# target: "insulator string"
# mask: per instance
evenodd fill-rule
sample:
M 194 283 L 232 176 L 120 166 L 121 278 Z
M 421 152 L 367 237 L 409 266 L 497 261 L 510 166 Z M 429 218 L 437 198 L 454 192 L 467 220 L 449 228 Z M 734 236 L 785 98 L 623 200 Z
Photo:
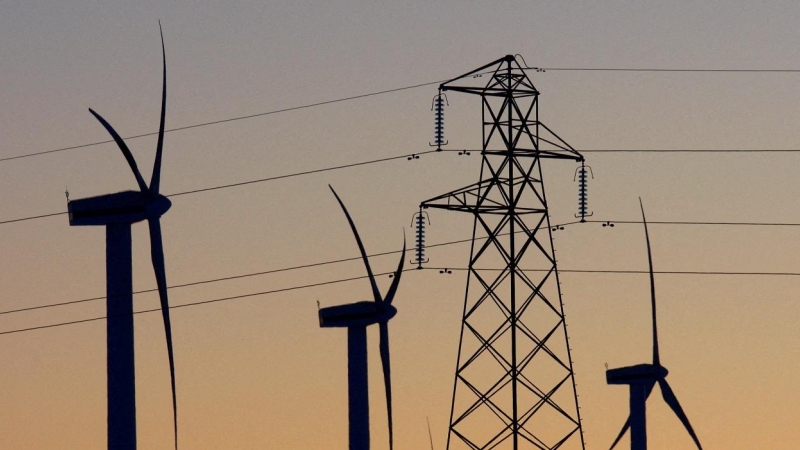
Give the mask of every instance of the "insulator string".
M 441 146 L 449 144 L 444 140 L 444 108 L 445 104 L 449 105 L 446 95 L 442 93 L 440 89 L 438 94 L 433 98 L 432 107 L 431 109 L 434 111 L 434 142 L 428 144 L 431 146 L 435 146 L 438 151 L 442 151 Z
M 573 181 L 578 180 L 578 214 L 575 215 L 576 218 L 580 218 L 582 222 L 586 222 L 585 218 L 593 215 L 593 212 L 588 212 L 588 176 L 590 173 L 593 179 L 593 173 L 590 166 L 585 166 L 585 160 L 580 160 L 581 165 L 577 168 Z
M 416 240 L 415 238 L 415 259 L 411 261 L 412 264 L 416 264 L 418 269 L 423 269 L 422 264 L 428 262 L 429 260 L 425 258 L 425 230 L 426 222 L 430 225 L 430 221 L 427 212 L 424 212 L 421 206 L 419 212 L 414 214 L 411 225 L 415 227 Z

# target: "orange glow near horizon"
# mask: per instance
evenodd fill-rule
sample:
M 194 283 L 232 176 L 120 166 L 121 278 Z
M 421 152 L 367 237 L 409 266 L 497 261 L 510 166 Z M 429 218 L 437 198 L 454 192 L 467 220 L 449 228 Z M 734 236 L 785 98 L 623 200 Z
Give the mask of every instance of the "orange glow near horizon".
M 668 379 L 705 448 L 793 450 L 799 438 L 800 397 L 793 374 L 800 370 L 799 277 L 798 226 L 678 225 L 657 222 L 800 223 L 796 202 L 798 153 L 599 153 L 595 149 L 797 149 L 798 74 L 549 71 L 529 73 L 540 92 L 540 119 L 586 157 L 595 177 L 588 183 L 591 219 L 617 221 L 613 228 L 596 223 L 574 224 L 553 232 L 587 450 L 608 448 L 628 415 L 628 389 L 606 384 L 605 369 L 648 362 L 651 357 L 649 285 L 647 274 L 570 272 L 574 270 L 645 271 L 647 267 L 644 237 L 639 220 L 639 196 L 647 211 L 655 272 L 731 272 L 724 274 L 659 273 L 655 276 L 662 364 L 670 371 Z M 108 140 L 108 135 L 86 109 L 98 110 L 125 137 L 157 130 L 162 67 L 157 19 L 163 20 L 168 74 L 167 130 L 451 78 L 507 54 L 522 53 L 531 66 L 562 68 L 800 68 L 794 45 L 800 7 L 714 1 L 612 6 L 595 2 L 509 2 L 464 7 L 459 3 L 226 3 L 90 2 L 71 0 L 57 5 L 34 1 L 8 5 L 0 19 L 2 158 Z M 172 306 L 229 299 L 172 309 L 181 449 L 347 449 L 346 332 L 319 328 L 317 308 L 372 298 L 367 280 L 319 284 L 365 274 L 360 260 L 313 265 L 358 256 L 349 227 L 327 185 L 332 184 L 348 206 L 369 254 L 400 250 L 403 233 L 413 243 L 412 217 L 421 201 L 478 181 L 481 155 L 444 152 L 172 197 L 173 207 L 162 220 L 169 285 Z M 432 138 L 435 85 L 166 133 L 161 190 L 165 195 L 427 151 Z M 104 301 L 85 302 L 0 315 L 0 384 L 5 388 L 0 417 L 0 449 L 101 449 L 106 447 L 105 321 L 100 320 L 10 334 L 4 332 L 104 316 Z M 469 244 L 433 245 L 471 237 L 470 215 L 430 210 L 428 269 L 405 272 L 394 303 L 399 313 L 390 323 L 396 449 L 430 449 L 426 419 L 430 420 L 435 450 L 445 449 L 464 295 Z M 0 225 L 0 312 L 103 296 L 105 290 L 104 231 L 95 227 L 70 227 L 66 214 Z M 4 199 L 0 221 L 66 211 L 65 187 L 73 199 L 137 188 L 123 157 L 113 144 L 100 144 L 33 157 L 0 161 L 0 190 Z M 135 317 L 138 448 L 172 449 L 169 374 L 161 315 L 152 311 Z M 449 149 L 476 149 L 481 142 L 480 103 L 473 97 L 448 94 L 445 135 Z M 552 224 L 574 222 L 578 204 L 573 162 L 547 161 L 543 167 Z M 679 450 L 695 447 L 656 389 L 647 404 L 649 448 Z M 372 448 L 388 448 L 377 328 L 368 330 Z M 133 225 L 134 290 L 155 288 L 146 224 Z M 151 172 L 156 139 L 151 136 L 127 140 L 143 174 Z M 393 271 L 396 253 L 371 259 L 376 273 Z M 158 308 L 156 293 L 136 294 L 136 310 Z M 383 292 L 392 281 L 383 275 L 378 281 Z

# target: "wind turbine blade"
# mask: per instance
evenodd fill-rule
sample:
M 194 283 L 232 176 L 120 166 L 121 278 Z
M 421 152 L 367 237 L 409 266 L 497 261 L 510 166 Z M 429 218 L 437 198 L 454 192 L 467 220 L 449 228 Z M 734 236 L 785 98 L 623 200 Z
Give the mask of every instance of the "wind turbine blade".
M 348 211 L 340 198 L 334 189 L 329 185 L 330 189 L 333 193 L 341 207 L 350 225 L 353 232 L 363 260 L 365 264 L 373 293 L 376 302 L 382 302 L 382 298 L 369 263 L 365 249 L 352 219 Z
M 609 450 L 613 450 L 614 448 L 624 435 L 630 427 L 630 417 L 628 417 L 628 418 L 624 424 L 620 432 L 612 444 Z
M 666 379 L 659 379 L 658 382 L 662 392 L 662 395 L 665 401 L 671 408 L 682 423 L 692 438 L 699 450 L 703 449 L 692 427 L 677 398 L 667 382 Z
M 160 187 L 160 176 L 165 125 L 166 89 L 166 65 L 165 48 L 163 36 L 163 32 L 159 19 L 159 25 L 161 37 L 162 49 L 163 70 L 162 103 L 159 129 L 156 155 L 150 186 L 150 192 L 153 194 L 158 194 Z
M 391 381 L 390 355 L 389 350 L 388 324 L 385 320 L 379 323 L 380 337 L 380 355 L 383 368 L 385 389 L 386 393 L 387 410 L 389 437 L 389 446 L 390 450 L 393 450 L 393 431 L 392 408 Z
M 428 429 L 429 434 L 430 446 L 431 450 L 434 450 L 433 442 L 432 437 L 431 429 L 429 419 L 427 416 L 426 418 Z
M 657 330 L 656 309 L 656 302 L 654 276 L 651 249 L 649 237 L 645 215 L 641 198 L 639 198 L 646 238 L 648 257 L 651 294 L 652 314 L 653 344 L 653 365 L 660 366 L 660 362 L 658 340 Z
M 403 248 L 399 264 L 394 276 L 392 283 L 385 297 L 384 301 L 391 304 L 399 284 L 401 274 L 402 274 L 406 249 L 406 245 L 405 234 Z
M 133 172 L 140 189 L 142 193 L 147 193 L 149 190 L 143 179 L 133 156 L 129 149 L 121 137 L 105 119 L 89 107 L 90 113 L 102 124 L 112 137 L 119 147 Z
M 656 383 L 655 381 L 651 381 L 651 383 L 647 386 L 645 400 L 647 400 L 652 392 L 654 388 Z
M 172 336 L 167 289 L 162 237 L 161 232 L 160 222 L 158 218 L 148 219 L 151 241 L 151 255 L 160 299 L 162 315 L 164 324 L 169 362 L 172 395 L 175 448 L 178 449 L 177 420 L 177 405 L 176 392 L 175 369 Z

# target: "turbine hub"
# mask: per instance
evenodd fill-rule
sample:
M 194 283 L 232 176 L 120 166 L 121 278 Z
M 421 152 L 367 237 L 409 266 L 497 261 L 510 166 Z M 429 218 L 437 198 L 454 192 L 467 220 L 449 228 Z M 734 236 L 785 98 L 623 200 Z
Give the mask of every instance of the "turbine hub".
M 168 211 L 171 207 L 171 201 L 166 197 L 160 194 L 153 196 L 148 196 L 146 204 L 146 209 L 148 218 L 156 218 L 160 217 Z

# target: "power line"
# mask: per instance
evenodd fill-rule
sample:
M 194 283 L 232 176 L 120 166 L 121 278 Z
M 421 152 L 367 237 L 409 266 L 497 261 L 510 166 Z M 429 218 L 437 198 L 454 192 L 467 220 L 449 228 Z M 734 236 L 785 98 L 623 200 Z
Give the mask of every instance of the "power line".
M 667 73 L 671 72 L 678 73 L 772 73 L 800 73 L 800 69 L 710 69 L 688 68 L 669 69 L 661 68 L 601 68 L 579 67 L 526 67 L 525 70 L 548 71 L 579 71 L 598 72 L 602 71 L 611 72 L 644 72 Z
M 13 223 L 31 220 L 50 217 L 62 215 L 67 214 L 65 210 L 64 212 L 53 213 L 34 216 L 25 217 L 21 218 L 5 220 L 6 221 L 0 221 L 0 225 L 8 224 Z
M 358 260 L 361 260 L 360 256 L 352 257 L 313 263 L 255 272 L 197 281 L 168 286 L 168 289 L 174 289 L 212 283 L 246 278 L 295 270 Z M 90 302 L 94 301 L 105 300 L 106 296 L 94 297 L 27 307 L 8 310 L 0 311 L 0 315 L 31 311 Z M 470 242 L 471 238 L 426 245 L 427 248 L 439 247 L 462 243 Z M 375 257 L 401 253 L 402 249 L 371 254 L 367 257 Z M 134 291 L 133 295 L 146 293 L 157 292 L 156 288 Z M 579 222 L 571 222 L 569 223 L 560 224 L 557 226 L 568 226 Z
M 375 96 L 439 84 L 449 80 L 440 80 L 412 85 L 330 100 L 291 107 L 217 120 L 179 127 L 166 129 L 165 133 L 180 131 L 227 123 L 310 108 L 343 102 Z M 799 69 L 669 69 L 647 68 L 610 68 L 552 67 L 546 68 L 526 67 L 525 70 L 548 71 L 584 71 L 597 72 L 601 71 L 618 72 L 685 72 L 708 73 L 800 73 Z M 0 163 L 8 161 L 80 149 L 115 142 L 111 139 L 71 146 L 1 158 Z M 122 138 L 128 140 L 157 135 L 159 132 L 149 132 Z M 487 74 L 492 72 L 484 72 L 479 75 Z
M 185 191 L 166 195 L 170 197 L 198 193 L 278 180 L 312 174 L 390 161 L 433 153 L 444 152 L 480 152 L 480 149 L 464 149 L 460 150 L 450 149 L 444 150 L 429 150 L 417 153 L 412 153 L 390 157 L 311 170 L 247 181 Z M 749 153 L 784 152 L 789 153 L 800 152 L 800 149 L 783 149 L 749 150 L 743 149 L 737 150 L 733 149 L 695 150 L 669 149 L 642 150 L 622 149 L 614 150 L 609 149 L 605 150 L 578 150 L 582 152 L 631 152 L 646 153 L 650 152 L 661 153 Z M 67 214 L 66 211 L 59 212 L 25 217 L 0 221 L 0 225 L 51 217 Z
M 281 268 L 223 277 L 192 282 L 168 286 L 168 289 L 174 289 L 218 282 L 234 280 L 301 269 L 352 261 L 361 259 L 361 256 L 353 257 L 306 264 Z M 105 300 L 107 296 L 99 296 L 87 298 L 47 304 L 1 311 L 0 315 L 10 314 L 45 309 L 55 307 L 66 306 L 94 301 Z M 426 247 L 431 248 L 463 243 L 471 242 L 471 238 L 468 238 L 427 245 Z M 367 257 L 375 257 L 401 253 L 402 249 L 371 254 Z M 157 288 L 153 288 L 131 292 L 134 295 L 146 293 L 157 292 Z M 563 227 L 580 223 L 579 221 L 575 221 L 566 223 L 554 225 L 554 226 Z M 503 233 L 498 236 L 506 235 L 509 233 Z
M 641 149 L 591 149 L 587 150 L 577 150 L 578 152 L 585 153 L 795 153 L 800 152 L 800 149 L 649 149 L 645 150 Z
M 575 149 L 581 153 L 799 153 L 800 149 Z M 481 149 L 465 149 L 442 149 L 441 152 L 458 152 L 459 154 L 476 152 L 476 154 L 480 154 L 484 151 Z
M 352 261 L 362 259 L 358 257 L 353 257 L 306 264 L 210 279 L 168 286 L 168 289 L 174 289 L 212 283 L 252 277 L 326 265 Z M 724 226 L 800 226 L 800 223 L 781 223 L 725 222 L 673 221 L 649 221 L 648 224 L 655 225 L 701 225 Z M 104 300 L 106 296 L 94 297 L 1 311 L 1 315 L 65 306 L 95 301 Z M 471 238 L 455 240 L 434 244 L 426 245 L 426 248 L 431 248 L 471 242 Z M 766 272 L 762 273 L 738 272 L 731 272 L 730 275 L 792 275 L 793 273 Z M 585 223 L 641 224 L 641 221 L 619 221 L 587 220 Z M 374 257 L 400 253 L 402 250 L 394 250 L 367 255 L 370 257 Z M 563 227 L 580 224 L 580 220 L 558 224 L 552 224 L 553 228 Z M 158 291 L 154 288 L 131 292 L 135 295 Z M 640 273 L 638 272 L 615 272 L 608 273 Z M 710 272 L 706 274 L 726 274 L 724 273 Z M 504 236 L 510 233 L 502 233 L 497 236 Z M 694 272 L 687 272 L 684 274 L 691 274 Z M 605 271 L 596 271 L 601 274 Z M 485 239 L 484 236 L 477 239 Z M 662 273 L 673 273 L 671 272 L 658 272 Z M 518 234 L 524 231 L 517 231 Z M 571 271 L 563 271 L 567 273 Z
M 169 306 L 170 309 L 174 309 L 240 299 L 289 291 L 321 286 L 334 284 L 368 278 L 366 274 L 365 276 L 354 277 L 304 285 L 240 295 L 214 299 L 178 305 Z M 5 335 L 31 331 L 59 327 L 63 326 L 97 321 L 122 316 L 120 315 L 103 316 L 38 326 L 0 332 L 0 335 Z M 135 311 L 131 314 L 139 314 L 155 312 L 160 312 L 161 308 L 154 308 L 145 310 Z M 390 274 L 394 272 L 377 273 L 375 276 L 381 276 Z M 404 271 L 417 270 L 415 269 L 405 269 Z
M 675 275 L 700 275 L 704 276 L 711 275 L 736 276 L 800 276 L 800 272 L 768 272 L 728 271 L 661 271 L 653 271 L 654 274 Z M 589 274 L 593 273 L 608 274 L 649 274 L 650 272 L 646 270 L 614 270 L 592 269 L 563 269 L 559 268 L 558 273 L 580 273 Z M 459 267 L 429 267 L 424 269 L 434 270 L 467 271 L 469 268 Z M 547 272 L 549 269 L 518 269 L 523 272 Z M 476 268 L 477 271 L 499 271 L 504 269 L 482 268 Z
M 800 226 L 800 223 L 782 222 L 722 222 L 700 221 L 648 221 L 647 224 L 672 225 L 699 225 L 722 226 L 774 226 L 778 227 L 783 226 L 791 227 Z M 642 224 L 642 221 L 638 220 L 629 221 L 601 220 L 594 219 L 596 220 L 586 220 L 587 223 L 597 223 L 630 224 Z
M 735 276 L 800 276 L 800 272 L 757 272 L 735 271 L 662 271 L 653 271 L 654 274 L 677 275 L 712 275 Z M 649 274 L 649 271 L 643 270 L 599 270 L 577 269 L 567 269 L 563 270 L 559 269 L 559 272 L 568 273 L 596 273 L 619 274 Z
M 374 92 L 308 104 L 280 109 L 212 121 L 195 124 L 176 128 L 166 129 L 164 133 L 174 132 L 249 119 L 293 111 L 321 106 L 359 99 L 427 86 L 441 83 L 447 80 L 440 80 Z M 13 160 L 56 153 L 65 151 L 85 148 L 115 142 L 112 140 L 104 140 L 90 143 L 36 152 L 8 157 L 0 158 L 0 163 Z M 150 132 L 122 138 L 126 141 L 139 138 L 158 135 L 158 132 Z
M 361 256 L 300 265 L 256 272 L 198 281 L 168 286 L 168 289 L 174 289 L 212 283 L 252 277 L 314 267 L 352 261 L 361 259 Z M 30 311 L 77 304 L 102 300 L 106 300 L 106 295 L 76 300 L 60 302 L 8 310 L 0 311 L 1 315 Z M 374 257 L 398 253 L 402 250 L 392 251 L 372 254 L 368 257 Z M 134 295 L 146 293 L 157 292 L 157 288 L 133 291 Z M 450 243 L 445 243 L 437 245 L 449 245 Z M 456 243 L 461 241 L 455 241 L 451 243 Z
M 278 289 L 245 294 L 170 306 L 170 309 L 174 309 L 229 301 L 252 297 L 315 287 L 334 284 L 368 278 L 368 276 L 362 276 L 333 280 Z M 721 271 L 654 271 L 655 274 L 691 275 L 707 276 L 711 275 L 724 276 L 800 276 L 800 272 L 743 272 Z M 118 316 L 101 316 L 86 319 L 82 319 L 0 332 L 0 335 L 6 335 L 77 324 L 86 323 L 116 317 Z M 602 270 L 580 269 L 559 269 L 559 273 L 592 273 L 615 274 L 649 274 L 649 271 L 639 270 Z M 467 268 L 444 267 L 429 267 L 424 270 L 467 271 Z M 134 311 L 133 315 L 154 312 L 159 312 L 161 308 Z M 546 272 L 548 269 L 522 269 L 523 272 Z M 389 275 L 394 272 L 385 272 L 374 275 L 379 276 Z M 505 269 L 476 269 L 480 270 L 494 270 L 499 271 Z M 414 271 L 418 269 L 410 268 L 403 272 Z
M 173 289 L 270 274 L 358 260 L 362 257 L 352 257 L 306 264 L 204 280 L 169 286 L 168 289 Z M 790 272 L 730 272 L 708 271 L 656 271 L 661 274 L 696 275 L 731 275 L 772 276 L 800 276 L 800 273 Z M 770 226 L 800 226 L 800 223 L 758 223 L 736 222 L 690 222 L 668 221 L 652 221 L 648 224 L 673 225 L 722 225 L 745 226 L 761 225 Z M 102 300 L 107 298 L 104 296 L 81 299 L 9 310 L 0 311 L 0 315 L 44 309 Z M 559 272 L 568 273 L 600 273 L 637 274 L 648 273 L 647 271 L 625 270 L 607 270 L 559 269 Z M 446 246 L 455 244 L 471 242 L 472 238 L 468 238 L 427 245 L 427 248 Z M 588 223 L 641 224 L 640 221 L 613 221 L 592 220 Z M 401 253 L 401 249 L 367 255 L 373 257 Z M 553 228 L 564 227 L 579 224 L 579 220 L 560 224 L 553 224 Z M 469 270 L 465 268 L 439 268 L 427 267 L 431 270 L 454 270 L 458 271 Z M 156 289 L 133 291 L 133 295 L 145 293 L 156 292 Z M 66 323 L 82 323 L 86 321 L 99 320 L 106 317 L 104 317 Z M 532 272 L 541 271 L 538 269 L 524 269 Z M 507 235 L 510 233 L 502 233 L 497 236 Z M 479 269 L 483 270 L 500 270 L 498 269 Z M 485 239 L 484 236 L 477 239 Z
M 436 152 L 436 150 L 430 150 L 424 152 L 390 157 L 362 162 L 324 168 L 284 175 L 277 176 L 254 180 L 198 189 L 187 191 L 166 195 L 168 197 L 173 197 L 177 196 L 204 192 L 264 182 L 323 172 L 383 162 L 391 161 L 410 157 L 411 156 L 418 156 Z
M 407 154 L 341 165 L 322 168 L 259 179 L 205 188 L 203 188 L 166 195 L 166 197 L 173 197 L 235 187 L 295 177 L 312 174 L 360 166 L 390 161 L 417 156 L 423 155 L 436 152 L 435 149 L 423 152 Z M 51 217 L 67 214 L 69 213 L 65 211 L 59 212 L 0 221 L 0 225 Z

